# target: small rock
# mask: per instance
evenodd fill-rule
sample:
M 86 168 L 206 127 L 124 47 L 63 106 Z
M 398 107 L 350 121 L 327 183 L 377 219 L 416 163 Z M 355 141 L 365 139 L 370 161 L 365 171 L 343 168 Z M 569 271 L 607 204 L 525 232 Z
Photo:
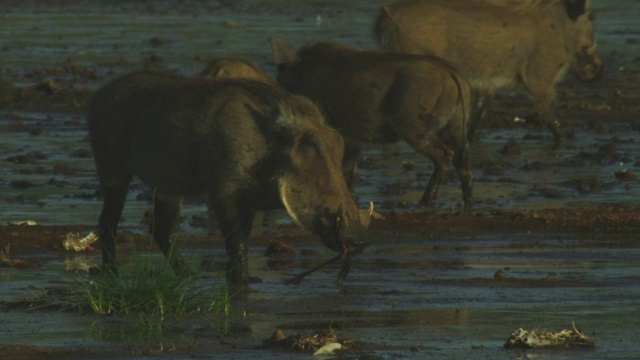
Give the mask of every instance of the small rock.
M 75 170 L 72 166 L 66 165 L 56 164 L 53 169 L 53 173 L 57 175 L 73 175 L 75 174 Z
M 54 80 L 50 79 L 48 79 L 42 81 L 34 86 L 33 88 L 38 91 L 42 92 L 48 95 L 50 95 L 57 91 L 59 87 L 57 85 Z
M 275 330 L 270 339 L 270 341 L 275 342 L 284 340 L 286 337 L 282 331 L 282 330 L 278 328 L 278 329 Z
M 504 270 L 503 269 L 499 269 L 499 270 L 495 272 L 494 277 L 494 278 L 499 280 L 503 280 L 507 278 L 507 276 Z
M 153 47 L 157 47 L 165 45 L 167 42 L 167 41 L 158 37 L 152 37 L 152 38 L 148 40 L 149 45 Z
M 637 181 L 638 179 L 637 175 L 636 174 L 632 172 L 627 170 L 622 170 L 624 171 L 619 171 L 614 174 L 616 178 L 620 181 Z
M 292 256 L 294 255 L 294 248 L 290 245 L 282 241 L 278 240 L 271 240 L 264 255 L 268 257 L 281 255 Z
M 520 146 L 516 140 L 515 138 L 510 138 L 500 151 L 501 154 L 507 156 L 519 155 L 521 154 L 521 150 Z
M 34 184 L 29 181 L 25 180 L 18 180 L 14 181 L 9 182 L 9 186 L 15 189 L 26 189 L 35 186 Z
M 406 171 L 410 171 L 414 169 L 415 167 L 415 163 L 410 161 L 403 161 L 402 164 L 403 169 Z

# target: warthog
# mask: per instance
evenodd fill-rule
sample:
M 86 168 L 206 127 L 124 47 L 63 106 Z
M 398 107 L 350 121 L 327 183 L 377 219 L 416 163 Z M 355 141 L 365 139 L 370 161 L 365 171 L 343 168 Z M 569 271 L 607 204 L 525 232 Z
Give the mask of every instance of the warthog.
M 270 81 L 268 75 L 258 67 L 247 61 L 239 59 L 218 58 L 211 61 L 199 76 L 207 78 L 241 78 L 252 79 L 262 81 Z
M 418 152 L 426 156 L 433 162 L 435 170 L 419 203 L 422 207 L 433 205 L 439 188 L 444 179 L 451 160 L 460 175 L 464 204 L 470 204 L 472 197 L 472 173 L 468 159 L 468 145 L 466 129 L 471 98 L 469 84 L 455 69 L 444 62 L 432 57 L 369 51 L 359 51 L 333 43 L 319 43 L 297 51 L 283 39 L 271 39 L 275 62 L 279 65 L 277 77 L 278 83 L 288 90 L 308 97 L 320 104 L 327 117 L 327 121 L 345 137 L 346 147 L 344 165 L 346 173 L 352 174 L 362 143 L 391 143 L 404 140 Z M 348 176 L 349 182 L 353 181 L 352 176 Z
M 555 86 L 571 66 L 579 78 L 586 81 L 595 79 L 601 72 L 602 64 L 597 54 L 593 33 L 592 14 L 587 0 L 537 0 L 521 1 L 515 5 L 513 0 L 470 1 L 466 0 L 406 0 L 383 6 L 376 27 L 377 38 L 383 48 L 393 52 L 434 55 L 446 59 L 455 65 L 471 83 L 474 89 L 485 95 L 484 104 L 489 110 L 491 99 L 497 89 L 523 86 L 532 96 L 540 111 L 541 120 L 552 132 L 557 146 L 563 142 L 563 135 L 560 129 L 557 110 Z
M 88 117 L 89 131 L 104 201 L 99 221 L 104 266 L 107 270 L 116 271 L 115 235 L 131 179 L 135 175 L 154 190 L 154 218 L 151 227 L 154 240 L 177 271 L 185 268 L 184 261 L 171 245 L 170 236 L 176 225 L 182 197 L 207 193 L 210 213 L 214 214 L 225 238 L 228 280 L 235 283 L 248 282 L 247 242 L 256 210 L 284 207 L 293 220 L 319 235 L 326 246 L 349 256 L 361 250 L 366 244 L 365 229 L 368 219 L 362 218 L 346 185 L 341 169 L 344 142 L 338 133 L 325 124 L 323 116 L 314 104 L 304 97 L 290 95 L 273 84 L 243 79 L 229 79 L 215 80 L 149 73 L 137 73 L 118 78 L 97 91 L 90 104 Z

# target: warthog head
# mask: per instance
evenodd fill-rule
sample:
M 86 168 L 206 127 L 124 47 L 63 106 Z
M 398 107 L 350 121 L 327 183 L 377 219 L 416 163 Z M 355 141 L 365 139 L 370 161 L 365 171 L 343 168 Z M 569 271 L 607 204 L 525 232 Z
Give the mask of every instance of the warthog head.
M 593 33 L 593 15 L 589 7 L 589 2 L 585 0 L 570 1 L 565 0 L 565 6 L 567 14 L 573 23 L 573 29 L 575 60 L 573 66 L 573 70 L 580 80 L 589 81 L 596 79 L 602 71 L 603 65 L 596 51 L 596 45 Z
M 281 200 L 292 219 L 320 236 L 324 244 L 330 249 L 341 252 L 346 256 L 360 252 L 367 245 L 366 230 L 369 223 L 372 209 L 368 212 L 359 210 L 345 182 L 342 170 L 342 161 L 344 149 L 343 139 L 337 132 L 324 123 L 324 118 L 315 105 L 308 99 L 298 96 L 293 96 L 287 107 L 281 107 L 281 117 L 277 120 L 276 125 L 287 127 L 288 131 L 282 132 L 290 135 L 290 146 L 287 152 L 283 173 L 278 181 L 279 192 Z
M 199 76 L 207 78 L 240 78 L 253 79 L 255 80 L 269 82 L 269 78 L 265 72 L 248 61 L 238 59 L 222 58 L 218 58 L 211 61 Z

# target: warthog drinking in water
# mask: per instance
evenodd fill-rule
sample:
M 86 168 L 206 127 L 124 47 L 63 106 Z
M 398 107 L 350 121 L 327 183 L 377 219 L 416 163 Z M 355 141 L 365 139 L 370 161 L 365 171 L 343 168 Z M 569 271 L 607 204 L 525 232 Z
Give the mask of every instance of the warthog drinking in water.
M 318 234 L 326 246 L 349 256 L 358 252 L 365 246 L 365 223 L 346 185 L 341 168 L 343 141 L 340 135 L 325 124 L 323 117 L 315 105 L 306 98 L 291 95 L 272 84 L 250 80 L 228 79 L 217 80 L 188 78 L 151 73 L 137 73 L 116 79 L 98 91 L 91 102 L 88 115 L 89 131 L 104 201 L 99 223 L 105 269 L 115 271 L 116 257 L 115 236 L 130 181 L 135 175 L 154 190 L 154 219 L 151 229 L 155 241 L 177 271 L 184 267 L 182 258 L 172 250 L 170 235 L 176 225 L 182 196 L 207 194 L 210 212 L 215 214 L 224 236 L 228 258 L 227 277 L 232 283 L 248 282 L 247 242 L 256 210 L 284 207 L 293 220 Z
M 281 39 L 272 39 L 275 61 L 279 66 L 277 78 L 280 85 L 290 91 L 307 96 L 320 104 L 327 117 L 327 121 L 345 137 L 346 147 L 344 163 L 346 173 L 352 173 L 362 143 L 391 143 L 403 140 L 434 163 L 435 170 L 420 201 L 421 206 L 433 205 L 439 187 L 443 181 L 451 160 L 457 170 L 461 181 L 464 203 L 469 204 L 472 198 L 472 173 L 468 159 L 468 146 L 466 129 L 470 104 L 470 86 L 451 66 L 440 60 L 432 57 L 376 52 L 357 51 L 335 43 L 319 43 L 297 51 L 287 42 Z
M 218 58 L 211 61 L 201 73 L 201 77 L 216 79 L 214 78 L 239 78 L 252 79 L 260 81 L 270 81 L 268 75 L 262 70 L 248 61 L 238 59 Z
M 602 64 L 597 55 L 593 33 L 592 14 L 587 0 L 538 0 L 520 1 L 517 5 L 504 0 L 479 1 L 459 0 L 406 0 L 383 6 L 376 28 L 377 37 L 383 48 L 394 52 L 432 55 L 444 58 L 454 64 L 464 76 L 468 78 L 475 90 L 485 94 L 485 104 L 489 109 L 491 99 L 497 89 L 523 86 L 529 91 L 540 110 L 541 120 L 552 132 L 557 145 L 564 139 L 558 121 L 555 86 L 571 66 L 580 79 L 587 81 L 596 78 L 602 70 Z

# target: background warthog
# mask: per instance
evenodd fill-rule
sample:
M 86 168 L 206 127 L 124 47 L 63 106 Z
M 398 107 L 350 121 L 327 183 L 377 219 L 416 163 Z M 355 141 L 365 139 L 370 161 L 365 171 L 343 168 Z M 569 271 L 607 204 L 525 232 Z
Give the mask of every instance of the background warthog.
M 186 78 L 150 73 L 137 73 L 114 80 L 96 93 L 89 107 L 89 131 L 104 201 L 99 223 L 105 268 L 115 270 L 115 235 L 130 180 L 136 175 L 154 190 L 154 220 L 151 226 L 153 238 L 178 272 L 184 267 L 182 258 L 172 250 L 170 235 L 175 227 L 182 196 L 204 193 L 208 195 L 209 213 L 214 213 L 224 235 L 228 259 L 227 278 L 235 283 L 248 281 L 247 242 L 256 210 L 284 206 L 293 220 L 318 234 L 327 247 L 343 253 L 357 253 L 364 245 L 364 229 L 359 212 L 345 183 L 341 169 L 343 142 L 339 134 L 324 123 L 323 117 L 314 104 L 303 97 L 290 95 L 276 86 L 263 82 L 233 79 L 215 80 Z
M 461 181 L 464 203 L 470 203 L 472 196 L 472 172 L 469 165 L 466 129 L 470 104 L 470 86 L 452 67 L 440 60 L 432 57 L 359 51 L 334 43 L 319 43 L 297 51 L 283 39 L 272 39 L 275 61 L 279 66 L 277 77 L 279 84 L 290 91 L 310 97 L 321 105 L 329 123 L 345 137 L 346 147 L 344 163 L 351 183 L 354 166 L 362 143 L 390 143 L 404 140 L 420 153 L 428 157 L 434 164 L 435 170 L 420 201 L 420 205 L 433 205 L 451 160 L 457 170 Z
M 601 72 L 602 64 L 596 53 L 591 12 L 587 0 L 539 0 L 521 1 L 515 6 L 514 1 L 422 0 L 407 0 L 383 6 L 376 28 L 377 37 L 383 48 L 395 52 L 434 55 L 451 61 L 471 83 L 475 90 L 485 94 L 485 105 L 490 109 L 490 102 L 496 90 L 502 88 L 514 88 L 520 85 L 528 90 L 539 108 L 542 122 L 552 131 L 557 145 L 564 139 L 558 123 L 555 84 L 563 78 L 567 70 L 572 67 L 581 80 L 593 80 Z
M 239 59 L 218 58 L 213 60 L 212 60 L 202 72 L 200 76 L 207 78 L 241 78 L 252 79 L 260 81 L 270 81 L 268 75 L 258 67 L 247 61 Z

